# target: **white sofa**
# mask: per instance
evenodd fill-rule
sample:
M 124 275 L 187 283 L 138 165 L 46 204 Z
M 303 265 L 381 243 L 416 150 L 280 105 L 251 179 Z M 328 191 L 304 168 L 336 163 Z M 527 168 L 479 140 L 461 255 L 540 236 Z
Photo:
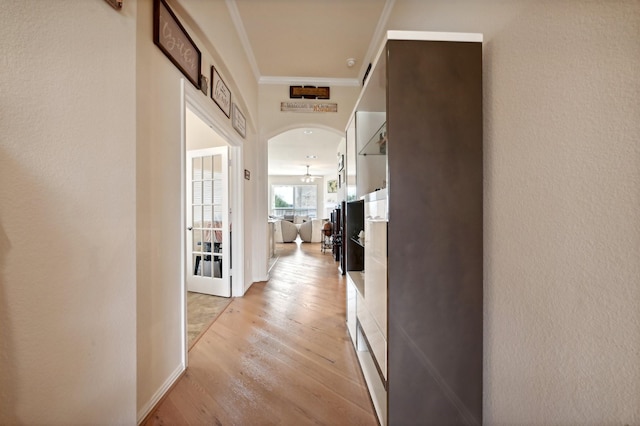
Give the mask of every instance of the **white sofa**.
M 295 241 L 297 237 L 298 233 L 298 229 L 296 225 L 291 222 L 284 220 L 280 220 L 274 223 L 274 238 L 276 243 L 287 243 Z
M 322 219 L 311 219 L 299 225 L 299 233 L 301 238 L 303 242 L 309 242 L 313 243 L 322 241 L 322 228 L 325 221 Z

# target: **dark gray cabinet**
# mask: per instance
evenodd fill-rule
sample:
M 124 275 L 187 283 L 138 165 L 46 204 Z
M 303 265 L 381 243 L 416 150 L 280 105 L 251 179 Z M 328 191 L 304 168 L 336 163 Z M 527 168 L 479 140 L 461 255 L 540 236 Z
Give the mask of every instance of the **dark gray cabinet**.
M 386 374 L 377 374 L 365 365 L 373 357 L 375 366 L 383 364 L 357 339 L 369 340 L 360 323 L 358 303 L 366 303 L 369 266 L 365 260 L 362 289 L 364 294 L 352 298 L 348 308 L 357 324 L 349 324 L 356 332 L 356 349 L 382 424 L 411 425 L 482 424 L 483 316 L 483 196 L 482 36 L 474 34 L 404 32 L 389 32 L 356 107 L 352 120 L 371 114 L 385 118 L 384 148 L 386 176 L 377 176 L 377 181 L 386 183 L 387 222 L 386 317 L 382 322 L 386 328 Z M 356 181 L 363 175 L 371 179 L 366 160 L 357 162 Z M 355 139 L 383 138 L 379 135 L 359 135 Z M 370 248 L 365 240 L 365 252 Z

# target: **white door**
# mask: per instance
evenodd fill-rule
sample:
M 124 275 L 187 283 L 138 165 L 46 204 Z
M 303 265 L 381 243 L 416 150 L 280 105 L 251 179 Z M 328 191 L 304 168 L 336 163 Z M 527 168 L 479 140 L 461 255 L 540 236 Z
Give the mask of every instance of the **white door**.
M 228 146 L 187 151 L 186 203 L 187 217 L 187 242 L 186 247 L 187 291 L 203 293 L 225 297 L 231 297 L 230 262 L 230 236 L 228 190 Z

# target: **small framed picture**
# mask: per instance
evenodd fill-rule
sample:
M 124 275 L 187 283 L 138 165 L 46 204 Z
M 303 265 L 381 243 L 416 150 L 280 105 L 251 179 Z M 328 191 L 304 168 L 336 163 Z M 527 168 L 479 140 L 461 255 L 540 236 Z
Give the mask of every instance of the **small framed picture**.
M 338 186 L 337 181 L 338 180 L 328 180 L 327 183 L 327 192 L 330 193 L 337 193 Z
M 232 125 L 235 130 L 244 138 L 246 137 L 246 121 L 244 116 L 241 112 L 236 103 L 232 103 Z
M 200 77 L 200 89 L 204 94 L 206 97 L 208 94 L 209 82 L 206 76 L 205 76 L 201 74 Z
M 344 154 L 338 154 L 338 162 L 337 166 L 338 172 L 342 171 L 344 167 Z
M 217 71 L 213 65 L 211 68 L 211 78 L 212 84 L 211 97 L 214 101 L 220 108 L 224 112 L 227 117 L 230 117 L 231 111 L 231 93 Z

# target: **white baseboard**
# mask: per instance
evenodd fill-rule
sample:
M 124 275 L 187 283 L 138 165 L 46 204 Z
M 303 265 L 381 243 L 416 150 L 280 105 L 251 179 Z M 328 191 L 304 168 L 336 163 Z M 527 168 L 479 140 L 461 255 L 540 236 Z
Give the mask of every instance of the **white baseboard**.
M 138 417 L 137 424 L 139 425 L 154 408 L 166 393 L 173 385 L 182 374 L 185 370 L 184 364 L 180 364 L 177 368 L 167 379 L 164 383 L 155 393 L 152 397 L 138 412 Z

